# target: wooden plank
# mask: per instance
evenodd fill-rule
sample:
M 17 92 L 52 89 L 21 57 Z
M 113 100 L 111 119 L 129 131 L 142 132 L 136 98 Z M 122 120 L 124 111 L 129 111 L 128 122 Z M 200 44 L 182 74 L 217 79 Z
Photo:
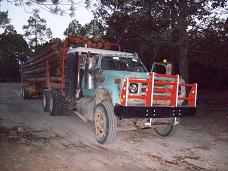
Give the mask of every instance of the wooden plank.
M 45 56 L 46 57 L 40 58 L 40 59 L 30 63 L 22 65 L 21 67 L 22 69 L 25 68 L 36 65 L 37 64 L 43 63 L 44 62 L 50 58 L 55 57 L 59 56 L 58 55 L 57 53 L 51 53 Z
M 45 67 L 40 67 L 42 68 L 32 69 L 34 70 L 23 71 L 23 74 L 28 74 L 41 73 L 45 71 Z
M 61 41 L 60 39 L 56 39 L 51 45 L 43 50 L 44 51 L 38 52 L 40 53 L 36 55 L 25 63 L 25 65 L 36 61 L 37 60 L 38 60 L 43 57 L 48 55 L 50 53 L 57 50 L 58 52 L 60 49 L 61 45 Z
M 25 78 L 23 77 L 24 80 L 34 82 L 46 82 L 46 77 L 30 78 Z M 50 79 L 53 81 L 58 81 L 62 79 L 59 77 L 51 77 Z

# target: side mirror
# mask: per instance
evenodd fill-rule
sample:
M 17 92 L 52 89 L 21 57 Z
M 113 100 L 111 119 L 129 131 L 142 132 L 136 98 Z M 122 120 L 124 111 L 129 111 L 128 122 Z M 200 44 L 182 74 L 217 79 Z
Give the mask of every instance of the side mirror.
M 95 76 L 96 75 L 101 73 L 102 72 L 100 68 L 98 68 L 92 67 L 94 68 L 90 68 L 89 71 L 90 74 Z
M 94 77 L 95 81 L 100 82 L 104 82 L 105 81 L 105 77 L 101 76 L 101 74 L 96 75 Z

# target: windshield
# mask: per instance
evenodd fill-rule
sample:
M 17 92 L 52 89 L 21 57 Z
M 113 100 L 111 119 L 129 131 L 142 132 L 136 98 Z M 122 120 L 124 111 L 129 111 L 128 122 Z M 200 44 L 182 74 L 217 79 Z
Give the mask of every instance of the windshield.
M 119 57 L 103 57 L 101 63 L 101 69 L 104 70 L 117 70 L 124 71 L 141 72 L 147 72 L 146 68 L 144 66 L 140 60 L 138 59 L 133 58 Z

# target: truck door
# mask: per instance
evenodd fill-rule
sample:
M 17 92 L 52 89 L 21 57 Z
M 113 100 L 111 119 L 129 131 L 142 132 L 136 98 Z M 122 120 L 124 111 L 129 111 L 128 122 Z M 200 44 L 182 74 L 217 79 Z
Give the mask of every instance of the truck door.
M 76 90 L 80 88 L 80 57 L 78 53 L 77 52 L 75 53 L 69 53 L 67 57 L 66 67 L 65 84 L 65 95 L 68 100 L 72 100 L 75 96 Z

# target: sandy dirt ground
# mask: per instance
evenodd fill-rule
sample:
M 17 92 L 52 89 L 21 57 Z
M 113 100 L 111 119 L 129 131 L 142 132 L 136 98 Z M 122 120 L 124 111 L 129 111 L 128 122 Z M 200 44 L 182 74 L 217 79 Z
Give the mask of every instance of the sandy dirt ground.
M 76 116 L 72 115 L 70 116 L 52 117 L 47 113 L 43 112 L 41 99 L 23 100 L 20 96 L 20 84 L 8 83 L 0 83 L 0 171 L 11 170 L 36 171 L 53 170 L 57 171 L 66 170 L 100 170 L 98 171 L 107 170 L 119 171 L 126 170 L 162 170 L 166 171 L 190 170 L 197 171 L 201 170 L 212 171 L 217 170 L 228 171 L 228 92 L 209 92 L 203 91 L 199 92 L 198 109 L 196 116 L 192 118 L 183 118 L 176 134 L 170 137 L 163 138 L 158 136 L 152 129 L 148 129 L 133 131 L 118 132 L 116 141 L 112 144 L 106 145 L 101 145 L 96 142 L 93 133 L 93 124 L 84 122 Z

